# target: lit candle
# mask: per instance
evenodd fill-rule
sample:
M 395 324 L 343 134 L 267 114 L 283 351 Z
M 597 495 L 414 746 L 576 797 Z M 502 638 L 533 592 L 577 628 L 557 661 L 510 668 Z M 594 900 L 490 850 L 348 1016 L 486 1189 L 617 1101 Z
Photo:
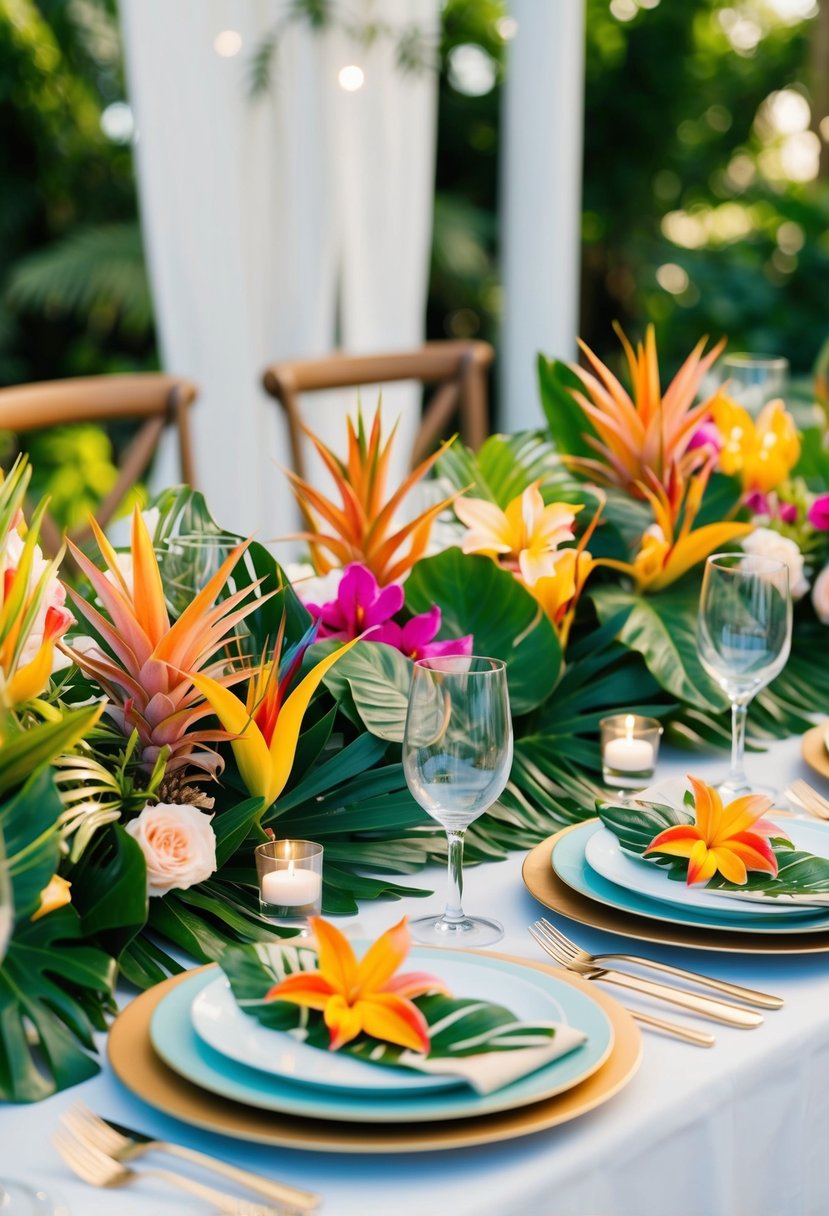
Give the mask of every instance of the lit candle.
M 261 875 L 261 897 L 263 902 L 273 905 L 288 907 L 300 907 L 316 903 L 319 899 L 321 891 L 321 876 L 312 870 L 296 866 L 292 858 L 285 869 L 272 870 Z
M 625 735 L 607 741 L 604 748 L 604 763 L 607 768 L 622 772 L 646 772 L 654 768 L 654 747 L 648 740 L 634 737 L 635 717 L 628 714 L 625 719 Z

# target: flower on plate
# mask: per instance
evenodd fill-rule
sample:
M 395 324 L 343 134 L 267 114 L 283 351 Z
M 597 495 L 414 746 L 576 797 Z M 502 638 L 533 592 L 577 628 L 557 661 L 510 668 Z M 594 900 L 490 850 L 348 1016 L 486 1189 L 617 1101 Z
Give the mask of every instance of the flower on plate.
M 687 884 L 706 883 L 718 872 L 728 881 L 736 885 L 745 885 L 749 870 L 765 872 L 776 878 L 778 865 L 769 837 L 783 835 L 777 826 L 763 817 L 772 805 L 772 799 L 759 795 L 739 797 L 724 807 L 718 791 L 689 775 L 695 801 L 695 823 L 672 826 L 659 833 L 651 842 L 643 856 L 655 853 L 688 859 Z
M 216 871 L 216 840 L 211 824 L 212 817 L 190 804 L 159 804 L 144 807 L 138 816 L 126 825 L 126 831 L 136 839 L 141 848 L 146 863 L 149 897 L 160 897 L 172 890 L 183 890 L 209 878 Z
M 371 570 L 361 563 L 354 563 L 346 567 L 338 586 L 335 599 L 323 604 L 307 602 L 306 606 L 311 615 L 320 622 L 319 637 L 353 640 L 374 627 L 386 624 L 403 606 L 404 594 L 402 586 L 393 583 L 381 588 Z
M 775 530 L 766 528 L 757 528 L 741 542 L 744 551 L 750 554 L 782 561 L 788 568 L 790 589 L 793 599 L 801 599 L 810 588 L 804 573 L 804 558 L 797 544 L 793 539 L 783 536 Z
M 462 496 L 454 504 L 455 512 L 468 529 L 462 540 L 463 553 L 487 555 L 519 575 L 529 589 L 540 579 L 554 576 L 559 546 L 573 538 L 575 516 L 584 507 L 565 503 L 545 505 L 537 481 L 512 500 L 504 511 L 494 502 Z
M 649 325 L 644 344 L 639 343 L 635 350 L 619 326 L 614 326 L 626 356 L 632 390 L 630 395 L 614 374 L 583 342 L 579 344 L 590 366 L 568 365 L 582 385 L 569 391 L 594 432 L 584 437 L 596 453 L 597 459 L 568 458 L 568 463 L 607 484 L 615 485 L 639 497 L 648 472 L 664 485 L 675 469 L 685 477 L 705 458 L 705 448 L 710 446 L 711 433 L 701 430 L 711 414 L 708 401 L 694 405 L 701 382 L 724 346 L 722 341 L 703 356 L 706 339 L 700 340 L 664 392 L 661 388 L 654 327 Z
M 719 467 L 724 474 L 740 476 L 745 490 L 766 492 L 776 488 L 788 475 L 800 457 L 800 442 L 794 420 L 780 399 L 770 402 L 762 409 L 755 422 L 747 410 L 723 393 L 718 393 L 711 405 L 711 416 L 722 438 L 722 446 L 719 453 Z
M 816 578 L 812 590 L 812 603 L 818 619 L 824 624 L 829 625 L 829 565 L 827 565 Z
M 263 656 L 258 668 L 250 677 L 244 702 L 217 680 L 203 673 L 189 675 L 193 685 L 208 702 L 224 728 L 231 736 L 231 744 L 242 780 L 252 796 L 263 798 L 269 807 L 282 791 L 291 773 L 303 718 L 313 696 L 326 673 L 355 643 L 350 641 L 315 664 L 288 696 L 288 690 L 308 647 L 314 640 L 316 624 L 282 656 L 285 621 L 283 614 L 271 660 Z
M 435 976 L 422 972 L 395 974 L 409 951 L 410 938 L 405 917 L 378 938 L 358 963 L 350 944 L 341 932 L 323 918 L 312 917 L 309 922 L 318 942 L 319 970 L 301 971 L 288 976 L 269 990 L 265 1000 L 284 1000 L 322 1013 L 330 1035 L 329 1049 L 335 1051 L 362 1034 L 424 1054 L 429 1052 L 429 1029 L 424 1015 L 413 1003 L 413 998 L 432 992 L 446 993 L 445 984 Z

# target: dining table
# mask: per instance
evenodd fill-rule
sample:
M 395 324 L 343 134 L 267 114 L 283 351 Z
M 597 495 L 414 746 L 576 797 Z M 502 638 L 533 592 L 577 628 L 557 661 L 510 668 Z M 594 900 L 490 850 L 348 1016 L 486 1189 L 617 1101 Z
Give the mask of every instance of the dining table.
M 783 997 L 783 1008 L 766 1013 L 761 1026 L 748 1030 L 713 1024 L 651 999 L 605 988 L 624 1004 L 715 1033 L 716 1044 L 708 1050 L 641 1027 L 641 1063 L 629 1082 L 607 1102 L 569 1122 L 503 1142 L 425 1152 L 363 1153 L 320 1152 L 253 1144 L 195 1128 L 138 1099 L 118 1081 L 106 1059 L 106 1035 L 100 1035 L 101 1072 L 87 1082 L 33 1105 L 6 1106 L 0 1114 L 0 1178 L 15 1177 L 60 1197 L 71 1216 L 197 1216 L 210 1206 L 147 1177 L 116 1191 L 95 1189 L 72 1175 L 51 1144 L 62 1113 L 78 1100 L 106 1118 L 321 1194 L 323 1216 L 701 1216 L 825 1216 L 829 1209 L 829 953 L 767 954 L 727 953 L 635 941 L 569 920 L 537 902 L 521 880 L 525 852 L 514 852 L 502 860 L 466 867 L 463 904 L 469 913 L 483 912 L 502 921 L 506 932 L 492 952 L 551 965 L 527 931 L 543 915 L 592 953 L 620 951 L 662 960 Z M 364 902 L 357 916 L 335 920 L 351 936 L 373 938 L 405 914 L 415 916 L 440 905 L 446 878 L 440 867 L 431 866 L 412 878 L 412 884 L 434 890 L 432 897 Z M 778 788 L 801 776 L 829 795 L 829 783 L 812 772 L 801 757 L 799 738 L 788 738 L 747 756 L 750 778 Z M 692 773 L 712 782 L 726 769 L 724 756 L 662 748 L 657 777 Z M 135 997 L 125 986 L 117 994 L 123 1007 Z

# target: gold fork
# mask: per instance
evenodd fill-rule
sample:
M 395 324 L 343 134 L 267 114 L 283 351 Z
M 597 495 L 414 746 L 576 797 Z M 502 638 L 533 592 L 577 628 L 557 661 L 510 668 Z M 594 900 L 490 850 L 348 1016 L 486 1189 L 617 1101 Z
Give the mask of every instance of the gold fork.
M 600 980 L 662 1000 L 699 1015 L 737 1028 L 752 1029 L 762 1024 L 763 1016 L 753 1010 L 705 996 L 687 990 L 666 985 L 624 972 L 611 969 L 590 961 L 592 957 L 581 951 L 574 957 L 572 950 L 563 948 L 554 936 L 547 932 L 542 922 L 537 922 L 528 930 L 538 944 L 563 967 L 591 980 Z
M 240 1216 L 240 1212 L 250 1211 L 250 1206 L 235 1197 L 169 1171 L 157 1169 L 146 1169 L 136 1171 L 113 1160 L 92 1144 L 80 1138 L 64 1124 L 58 1128 L 53 1137 L 53 1145 L 64 1161 L 75 1174 L 90 1185 L 105 1188 L 117 1188 L 143 1178 L 156 1178 L 198 1197 L 229 1216 Z
M 783 791 L 783 795 L 814 817 L 823 820 L 829 820 L 829 801 L 803 779 L 797 779 L 788 785 Z
M 578 961 L 588 964 L 602 965 L 607 961 L 625 962 L 666 973 L 736 998 L 748 1004 L 768 1009 L 780 1009 L 784 1003 L 783 998 L 717 979 L 655 960 L 619 953 L 603 953 L 595 956 L 586 952 L 543 917 L 535 926 L 542 935 L 557 943 L 563 952 Z
M 220 1174 L 229 1180 L 275 1202 L 288 1205 L 297 1211 L 310 1212 L 319 1206 L 320 1196 L 285 1184 L 269 1180 L 251 1172 L 223 1162 L 202 1153 L 173 1143 L 152 1139 L 140 1133 L 108 1122 L 79 1102 L 64 1113 L 63 1121 L 78 1137 L 98 1148 L 108 1156 L 123 1164 L 151 1151 L 161 1151 Z

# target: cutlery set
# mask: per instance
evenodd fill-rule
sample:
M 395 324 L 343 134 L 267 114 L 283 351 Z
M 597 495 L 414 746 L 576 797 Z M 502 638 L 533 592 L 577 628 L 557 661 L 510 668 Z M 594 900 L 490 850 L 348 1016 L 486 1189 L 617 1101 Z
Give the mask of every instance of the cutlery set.
M 763 1023 L 763 1015 L 757 1009 L 772 1010 L 782 1008 L 783 1000 L 778 997 L 653 960 L 625 954 L 612 953 L 592 955 L 583 950 L 546 919 L 541 919 L 529 927 L 530 934 L 540 947 L 562 967 L 589 980 L 600 980 L 661 1000 L 698 1015 L 735 1028 L 754 1029 Z M 675 1023 L 635 1010 L 629 1010 L 634 1019 L 653 1028 L 700 1046 L 709 1047 L 715 1044 L 714 1036 L 709 1033 Z M 689 984 L 732 997 L 741 1003 L 734 1003 L 681 987 L 647 979 L 629 971 L 606 966 L 606 962 L 618 962 L 671 975 Z
M 140 1133 L 106 1121 L 81 1104 L 76 1104 L 61 1116 L 60 1126 L 53 1138 L 53 1145 L 64 1161 L 77 1176 L 95 1187 L 118 1188 L 144 1178 L 153 1178 L 188 1192 L 210 1204 L 212 1209 L 227 1216 L 302 1216 L 317 1209 L 321 1201 L 318 1195 L 274 1181 L 188 1148 L 165 1141 L 154 1140 Z M 249 1202 L 169 1170 L 147 1167 L 136 1170 L 125 1164 L 149 1152 L 161 1152 L 214 1172 L 264 1198 L 268 1203 Z

